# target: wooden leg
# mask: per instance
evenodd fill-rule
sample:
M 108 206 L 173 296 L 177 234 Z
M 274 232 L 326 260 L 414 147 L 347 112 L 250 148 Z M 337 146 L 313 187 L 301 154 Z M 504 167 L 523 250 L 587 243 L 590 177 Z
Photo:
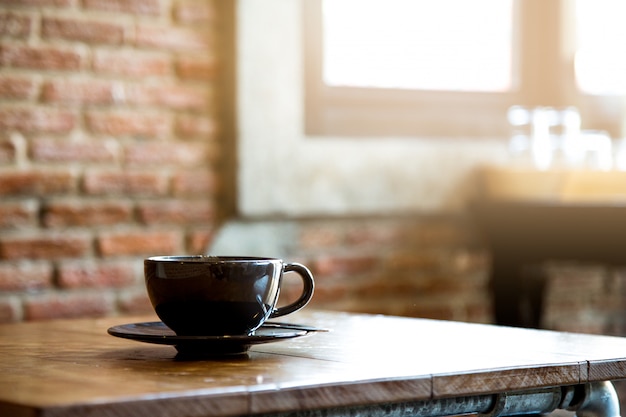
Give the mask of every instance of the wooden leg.
M 542 325 L 544 306 L 545 293 L 547 281 L 547 274 L 543 265 L 533 264 L 535 265 L 526 265 L 520 268 L 520 272 L 522 283 L 522 296 L 521 315 L 523 327 L 540 328 Z
M 493 256 L 491 273 L 491 282 L 493 305 L 496 324 L 508 326 L 536 328 L 541 327 L 546 281 L 546 275 L 544 270 L 540 265 L 526 266 L 523 262 L 509 258 Z
M 496 324 L 500 325 L 522 327 L 523 325 L 520 315 L 522 300 L 522 288 L 519 275 L 519 268 L 514 264 L 509 261 L 504 260 L 494 255 L 491 270 L 491 284 L 493 305 Z

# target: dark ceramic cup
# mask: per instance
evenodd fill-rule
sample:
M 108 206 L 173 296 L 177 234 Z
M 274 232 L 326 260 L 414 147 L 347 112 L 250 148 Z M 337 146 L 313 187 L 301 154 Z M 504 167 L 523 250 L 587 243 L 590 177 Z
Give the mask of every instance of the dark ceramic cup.
M 241 335 L 250 334 L 268 319 L 290 314 L 304 307 L 313 296 L 314 286 L 313 276 L 305 266 L 297 263 L 286 263 L 279 259 L 248 257 L 199 256 L 165 256 L 151 257 L 144 260 L 145 283 L 150 300 L 159 318 L 179 336 L 192 336 Z M 296 272 L 303 281 L 303 291 L 299 298 L 291 304 L 278 308 L 276 306 L 283 277 L 286 272 Z

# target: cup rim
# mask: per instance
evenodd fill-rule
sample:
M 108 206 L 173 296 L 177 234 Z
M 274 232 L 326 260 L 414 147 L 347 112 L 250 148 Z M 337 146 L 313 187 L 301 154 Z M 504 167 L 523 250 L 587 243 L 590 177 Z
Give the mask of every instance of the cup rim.
M 250 256 L 235 256 L 229 255 L 225 256 L 219 255 L 160 255 L 156 256 L 151 256 L 146 258 L 145 261 L 149 262 L 178 263 L 235 263 L 258 262 L 282 262 L 282 260 L 277 258 Z

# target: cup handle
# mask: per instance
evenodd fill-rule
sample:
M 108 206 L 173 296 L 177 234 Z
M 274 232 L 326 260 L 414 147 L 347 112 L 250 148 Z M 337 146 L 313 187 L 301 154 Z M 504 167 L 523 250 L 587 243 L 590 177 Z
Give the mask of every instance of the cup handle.
M 312 274 L 304 265 L 296 263 L 286 263 L 283 268 L 283 274 L 290 272 L 295 272 L 300 276 L 303 282 L 303 292 L 297 300 L 290 304 L 276 309 L 271 313 L 270 318 L 273 318 L 286 315 L 297 311 L 305 306 L 312 298 L 314 290 L 314 280 Z

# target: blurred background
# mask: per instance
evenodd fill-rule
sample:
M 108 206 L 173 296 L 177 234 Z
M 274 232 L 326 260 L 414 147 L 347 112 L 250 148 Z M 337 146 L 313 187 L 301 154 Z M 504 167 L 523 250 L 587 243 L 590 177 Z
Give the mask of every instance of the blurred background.
M 366 0 L 4 0 L 0 5 L 0 322 L 151 312 L 143 283 L 143 257 L 164 254 L 263 255 L 301 262 L 312 268 L 318 286 L 310 307 L 488 323 L 495 322 L 490 284 L 492 249 L 469 207 L 472 201 L 490 199 L 481 171 L 502 172 L 514 178 L 493 188 L 518 200 L 585 201 L 620 203 L 626 191 L 622 161 L 626 61 L 625 7 L 620 1 L 560 0 L 384 1 Z M 626 271 L 619 266 L 559 259 L 544 265 L 548 271 L 541 328 L 625 335 Z M 573 172 L 605 175 L 578 194 L 568 187 L 569 199 L 562 199 L 563 186 L 548 180 Z

